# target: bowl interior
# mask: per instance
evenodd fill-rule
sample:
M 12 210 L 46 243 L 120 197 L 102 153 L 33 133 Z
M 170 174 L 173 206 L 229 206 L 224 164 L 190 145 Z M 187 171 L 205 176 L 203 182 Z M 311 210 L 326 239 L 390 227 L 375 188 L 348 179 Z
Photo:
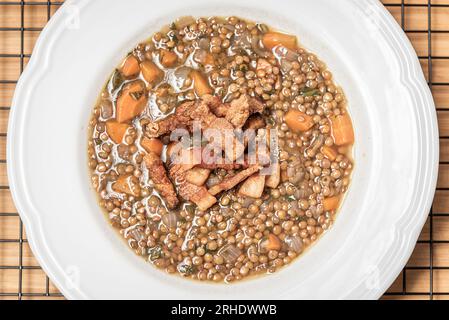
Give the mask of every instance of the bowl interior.
M 228 0 L 225 4 L 214 1 L 175 0 L 158 4 L 157 11 L 149 1 L 131 0 L 110 4 L 108 0 L 87 1 L 69 1 L 58 17 L 61 21 L 73 18 L 73 12 L 77 12 L 78 24 L 61 23 L 50 50 L 40 54 L 49 54 L 29 99 L 29 105 L 22 121 L 23 139 L 17 142 L 23 153 L 22 169 L 26 178 L 27 201 L 31 203 L 38 223 L 34 227 L 44 234 L 42 245 L 51 253 L 48 258 L 59 267 L 58 285 L 68 297 L 109 298 L 279 298 L 320 298 L 353 297 L 355 288 L 376 293 L 383 280 L 378 278 L 379 262 L 393 244 L 397 221 L 403 216 L 407 201 L 413 197 L 414 173 L 418 170 L 415 113 L 410 108 L 406 88 L 401 84 L 399 67 L 376 25 L 379 21 L 368 11 L 376 8 L 370 1 L 362 8 L 349 1 L 282 1 L 282 5 L 271 1 L 246 1 Z M 87 164 L 87 126 L 92 109 L 103 85 L 119 62 L 135 45 L 178 17 L 187 15 L 200 16 L 223 16 L 234 15 L 261 22 L 297 35 L 302 46 L 315 53 L 326 63 L 347 96 L 356 134 L 354 154 L 355 168 L 350 189 L 332 229 L 298 260 L 278 273 L 231 285 L 214 285 L 193 282 L 164 274 L 134 255 L 107 223 L 90 186 Z M 127 6 L 135 7 L 131 14 L 123 16 Z

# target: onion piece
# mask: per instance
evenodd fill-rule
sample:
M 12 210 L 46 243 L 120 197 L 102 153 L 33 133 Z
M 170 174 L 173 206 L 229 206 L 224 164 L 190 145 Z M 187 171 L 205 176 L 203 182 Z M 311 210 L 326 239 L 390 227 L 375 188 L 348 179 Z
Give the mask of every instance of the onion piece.
M 186 89 L 185 86 L 187 80 L 192 70 L 191 68 L 184 66 L 178 68 L 173 72 L 173 76 L 170 80 L 171 83 L 174 88 L 180 91 L 184 89 Z
M 162 216 L 162 221 L 166 227 L 167 226 L 169 229 L 173 229 L 177 227 L 178 218 L 176 214 L 171 212 L 172 213 L 168 213 Z
M 263 49 L 263 48 L 261 45 L 261 37 L 258 35 L 254 35 L 251 39 L 251 46 L 254 52 L 259 56 L 265 58 L 269 57 L 269 53 Z
M 284 59 L 290 62 L 298 61 L 298 60 L 300 56 L 298 53 L 293 50 L 286 48 L 282 46 L 278 46 L 274 48 L 274 54 L 278 60 L 280 60 Z
M 226 262 L 233 264 L 239 258 L 242 253 L 240 249 L 231 244 L 229 244 L 220 249 L 218 253 Z
M 210 39 L 208 38 L 203 38 L 199 40 L 198 44 L 199 48 L 203 49 L 204 50 L 209 50 L 210 48 Z
M 135 240 L 139 242 L 139 241 L 143 240 L 144 236 L 142 232 L 139 230 L 135 228 L 131 230 L 130 230 L 128 234 L 130 236 Z
M 207 181 L 206 184 L 207 187 L 210 188 L 214 186 L 219 184 L 221 182 L 220 178 L 216 175 L 212 174 Z
M 298 254 L 302 253 L 304 249 L 304 247 L 302 239 L 296 236 L 287 236 L 284 241 L 286 244 L 289 250 L 290 250 Z
M 195 23 L 196 21 L 194 17 L 190 16 L 186 16 L 180 18 L 175 21 L 176 28 L 181 29 L 183 29 L 188 26 Z

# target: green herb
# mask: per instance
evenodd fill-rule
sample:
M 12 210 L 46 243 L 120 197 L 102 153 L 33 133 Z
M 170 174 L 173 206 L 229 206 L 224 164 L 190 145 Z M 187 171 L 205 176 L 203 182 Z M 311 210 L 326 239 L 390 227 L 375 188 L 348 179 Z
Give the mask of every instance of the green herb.
M 122 84 L 124 81 L 123 77 L 120 71 L 116 69 L 114 73 L 111 78 L 111 82 L 112 90 L 113 91 L 117 90 Z
M 258 28 L 260 32 L 265 33 L 267 33 L 269 30 L 268 26 L 264 24 L 257 24 L 257 28 Z
M 102 140 L 99 138 L 97 138 L 94 140 L 96 145 L 98 146 L 102 144 Z
M 241 70 L 239 71 L 246 72 L 248 71 L 248 66 L 244 64 L 243 64 L 241 65 L 240 65 L 239 69 Z
M 183 264 L 178 266 L 178 271 L 182 274 L 186 276 L 188 276 L 192 275 L 195 271 L 195 267 L 191 265 Z
M 267 124 L 271 126 L 275 126 L 276 122 L 273 117 L 267 117 L 266 120 Z
M 131 97 L 135 100 L 137 101 L 144 95 L 144 91 L 137 91 L 135 92 L 130 92 Z
M 296 217 L 295 221 L 296 219 L 296 222 L 308 221 L 306 220 L 308 219 L 307 216 L 300 216 Z
M 148 251 L 149 259 L 152 263 L 153 262 L 163 257 L 163 251 L 161 246 L 157 246 L 152 248 L 151 247 Z
M 192 215 L 195 214 L 196 209 L 194 205 L 189 204 L 185 206 L 185 210 L 190 214 Z
M 305 97 L 316 96 L 318 96 L 320 92 L 318 89 L 316 89 L 304 87 L 304 88 L 301 89 L 300 94 Z
M 284 198 L 289 202 L 293 202 L 296 201 L 296 198 L 293 196 L 288 196 Z

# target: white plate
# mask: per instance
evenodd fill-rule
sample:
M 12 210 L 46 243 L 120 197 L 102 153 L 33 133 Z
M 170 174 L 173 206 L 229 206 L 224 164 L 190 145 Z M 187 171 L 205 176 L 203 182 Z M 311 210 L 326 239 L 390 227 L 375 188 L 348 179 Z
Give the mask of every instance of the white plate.
M 8 134 L 8 174 L 14 200 L 25 224 L 31 247 L 39 262 L 55 284 L 68 299 L 95 298 L 162 299 L 166 298 L 191 299 L 332 299 L 378 299 L 391 284 L 408 260 L 430 208 L 436 183 L 438 159 L 438 132 L 434 105 L 413 48 L 395 21 L 377 0 L 285 0 L 281 1 L 261 0 L 173 0 L 157 3 L 145 0 L 68 0 L 55 15 L 40 36 L 31 60 L 17 87 L 10 118 Z M 107 224 L 90 187 L 87 165 L 87 124 L 92 108 L 101 89 L 114 67 L 136 44 L 176 18 L 185 15 L 203 16 L 218 15 L 235 15 L 262 22 L 298 35 L 301 43 L 325 61 L 346 93 L 356 132 L 355 160 L 356 164 L 352 185 L 335 225 L 319 242 L 300 259 L 277 274 L 231 285 L 215 285 L 193 282 L 164 274 L 134 255 Z

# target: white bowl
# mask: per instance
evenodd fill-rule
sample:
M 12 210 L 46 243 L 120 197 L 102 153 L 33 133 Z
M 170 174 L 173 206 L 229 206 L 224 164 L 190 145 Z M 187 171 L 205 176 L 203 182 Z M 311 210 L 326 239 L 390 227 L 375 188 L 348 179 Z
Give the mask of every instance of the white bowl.
M 434 105 L 413 48 L 395 21 L 378 1 L 372 0 L 285 0 L 281 1 L 257 0 L 206 0 L 171 0 L 154 5 L 154 1 L 68 0 L 55 15 L 40 36 L 31 60 L 17 87 L 10 118 L 8 136 L 8 174 L 14 200 L 24 222 L 31 247 L 39 262 L 62 293 L 69 299 L 101 298 L 152 299 L 377 299 L 391 285 L 408 259 L 428 214 L 436 184 L 438 160 L 438 132 Z M 134 255 L 119 238 L 105 220 L 90 186 L 87 165 L 87 124 L 96 98 L 112 70 L 132 47 L 177 17 L 186 15 L 203 16 L 217 15 L 221 16 L 234 15 L 266 23 L 299 36 L 300 42 L 326 62 L 347 95 L 356 133 L 355 160 L 356 165 L 351 187 L 334 227 L 304 256 L 277 274 L 231 285 L 216 285 L 193 282 L 164 274 Z

